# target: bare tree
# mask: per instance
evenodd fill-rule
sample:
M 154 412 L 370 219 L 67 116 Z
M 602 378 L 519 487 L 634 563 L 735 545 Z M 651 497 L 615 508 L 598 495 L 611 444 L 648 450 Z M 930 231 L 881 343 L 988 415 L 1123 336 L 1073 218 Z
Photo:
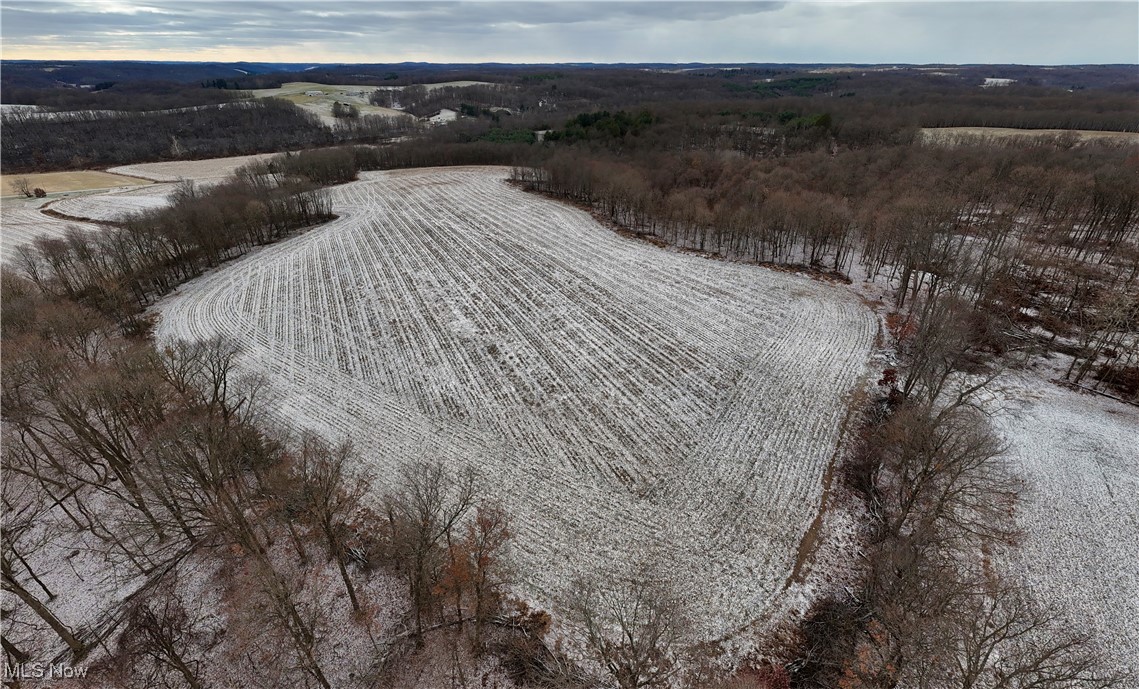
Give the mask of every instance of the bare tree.
M 346 464 L 355 457 L 351 446 L 346 443 L 333 447 L 315 436 L 307 435 L 302 440 L 301 454 L 296 469 L 296 477 L 299 481 L 307 513 L 323 535 L 331 558 L 335 559 L 354 611 L 359 612 L 361 608 L 356 592 L 348 573 L 346 538 L 347 522 L 360 506 L 362 498 L 369 484 L 358 476 L 349 480 Z
M 417 643 L 423 644 L 424 616 L 435 604 L 434 584 L 438 581 L 446 553 L 443 546 L 457 523 L 473 506 L 475 499 L 474 472 L 468 469 L 453 475 L 438 461 L 419 461 L 404 467 L 401 473 L 402 479 L 399 492 L 388 496 L 386 508 L 392 546 L 407 579 L 415 613 Z
M 19 193 L 28 198 L 32 198 L 34 195 L 29 178 L 23 176 L 12 179 L 12 185 L 16 192 Z
M 152 666 L 145 674 L 147 684 L 151 686 L 169 672 L 176 672 L 191 689 L 204 689 L 205 685 L 202 679 L 198 661 L 193 658 L 194 646 L 205 643 L 208 635 L 203 626 L 199 609 L 189 610 L 178 590 L 177 580 L 173 572 L 152 594 L 133 603 L 128 611 L 126 628 L 119 642 L 132 672 L 138 672 L 140 663 L 147 662 Z
M 261 585 L 261 592 L 266 605 L 262 611 L 265 617 L 287 633 L 293 643 L 302 671 L 306 673 L 324 689 L 331 689 L 331 684 L 324 673 L 317 654 L 316 616 L 313 610 L 306 610 L 299 605 L 296 593 L 284 575 L 275 569 L 267 557 L 258 557 L 254 560 Z
M 661 581 L 642 576 L 611 586 L 579 581 L 573 590 L 572 613 L 585 630 L 588 645 L 597 660 L 622 689 L 639 689 L 643 687 L 665 686 L 678 671 L 686 623 L 680 602 Z
M 936 411 L 924 405 L 903 405 L 881 430 L 877 440 L 881 448 L 877 485 L 880 493 L 887 496 L 884 526 L 892 537 L 921 534 L 926 538 L 940 537 L 971 538 L 974 545 L 981 538 L 1008 540 L 1012 527 L 1009 522 L 1018 486 L 1009 476 L 1002 454 L 1004 448 L 980 413 L 965 405 Z
M 44 495 L 29 477 L 13 472 L 5 476 L 0 486 L 2 491 L 3 509 L 2 525 L 3 537 L 0 541 L 0 547 L 5 556 L 14 558 L 50 601 L 56 599 L 56 594 L 46 585 L 28 558 L 47 541 L 48 535 L 35 527 L 43 523 L 50 510 Z M 13 453 L 9 451 L 4 453 L 3 470 L 9 472 Z
M 87 650 L 85 644 L 79 640 L 75 633 L 56 617 L 54 613 L 19 581 L 9 555 L 6 551 L 0 558 L 0 586 L 3 590 L 13 594 L 23 602 L 38 616 L 43 619 L 67 646 L 71 651 L 74 658 L 79 659 L 85 655 Z
M 501 591 L 505 583 L 506 575 L 503 569 L 502 556 L 511 536 L 507 514 L 499 504 L 479 505 L 474 521 L 469 524 L 464 543 L 466 553 L 470 561 L 472 581 L 471 589 L 475 600 L 475 628 L 473 644 L 476 648 L 480 647 L 483 627 L 497 609 L 501 599 Z
M 1120 685 L 1124 677 L 1105 668 L 1105 659 L 1088 635 L 1071 630 L 1070 625 L 1057 614 L 1033 602 L 1026 590 L 998 582 L 991 588 L 992 596 L 972 598 L 956 615 L 961 633 L 955 663 L 961 689 L 1026 689 L 1030 687 L 1045 687 L 1059 689 L 1103 689 Z
M 899 684 L 920 689 L 1104 689 L 1121 685 L 1126 676 L 1107 668 L 1105 658 L 1088 635 L 1072 630 L 1068 622 L 1055 612 L 1032 601 L 1028 591 L 997 578 L 974 580 L 974 586 L 955 598 L 952 606 L 934 617 L 938 624 L 922 623 L 922 639 L 908 638 L 903 641 L 914 651 L 924 644 L 920 655 L 913 653 L 898 679 Z
M 1018 535 L 1013 518 L 1018 486 L 1001 459 L 1003 448 L 983 416 L 972 404 L 968 387 L 959 396 L 916 397 L 902 402 L 869 438 L 865 451 L 878 464 L 870 489 L 882 526 L 868 556 L 870 566 L 865 588 L 829 628 L 836 636 L 820 651 L 831 665 L 822 669 L 821 680 L 849 686 L 911 686 L 921 689 L 1059 689 L 1112 686 L 1119 678 L 1105 669 L 1103 657 L 1095 651 L 1089 636 L 1071 632 L 1058 616 L 1032 601 L 1027 591 L 1004 582 L 988 560 L 993 549 L 1015 544 Z

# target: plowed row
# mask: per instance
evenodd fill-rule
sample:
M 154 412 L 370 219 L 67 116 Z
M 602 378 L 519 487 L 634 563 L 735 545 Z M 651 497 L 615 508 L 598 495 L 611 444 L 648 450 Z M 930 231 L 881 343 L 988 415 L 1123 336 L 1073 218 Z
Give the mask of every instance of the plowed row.
M 0 263 L 11 264 L 17 259 L 19 247 L 31 243 L 36 237 L 63 238 L 70 227 L 85 231 L 96 230 L 98 226 L 86 223 L 68 221 L 46 215 L 35 207 L 5 206 L 0 214 Z
M 65 215 L 98 221 L 118 221 L 131 214 L 164 206 L 174 184 L 162 184 L 146 187 L 69 197 L 55 202 L 49 207 Z M 62 237 L 69 225 L 88 230 L 98 229 L 98 225 L 66 220 L 46 215 L 28 202 L 18 201 L 6 202 L 0 210 L 0 234 L 2 238 L 2 251 L 0 261 L 10 264 L 14 260 L 18 247 L 29 243 L 37 236 Z M 181 180 L 194 180 L 201 186 L 216 183 L 240 167 L 254 161 L 268 158 L 274 154 L 252 155 L 193 161 L 179 161 L 121 166 L 108 172 L 161 182 L 177 182 Z M 85 171 L 77 174 L 97 174 Z
M 1011 569 L 1031 588 L 1038 599 L 1053 604 L 1068 615 L 1075 629 L 1095 631 L 1111 663 L 1132 675 L 1130 686 L 1139 681 L 1139 633 L 1134 622 L 1139 618 L 1139 430 L 1139 412 L 1133 407 L 1100 397 L 1072 392 L 1029 377 L 1003 404 L 994 418 L 1009 444 L 1008 457 L 1028 486 L 1018 508 L 1018 522 L 1024 533 L 1023 545 L 1012 553 Z
M 694 607 L 701 633 L 711 638 L 759 617 L 780 589 L 821 496 L 821 474 L 837 443 L 846 394 L 861 377 L 876 328 L 873 315 L 846 291 L 806 278 L 666 251 L 617 236 L 580 211 L 513 189 L 497 167 L 382 172 L 335 190 L 338 220 L 193 281 L 163 303 L 157 338 L 202 338 L 223 333 L 245 344 L 244 368 L 268 375 L 279 415 L 331 437 L 352 437 L 382 493 L 403 461 L 426 457 L 478 468 L 485 491 L 503 499 L 514 521 L 520 593 L 554 607 L 578 574 L 608 579 L 646 564 L 664 568 Z
M 255 154 L 211 159 L 134 164 L 109 168 L 108 172 L 142 178 L 160 182 L 176 182 L 183 179 L 205 180 L 223 178 L 233 173 L 237 168 L 250 163 L 270 158 L 277 154 Z
M 175 184 L 156 184 L 128 191 L 70 197 L 57 201 L 51 205 L 51 209 L 68 216 L 104 222 L 122 221 L 131 215 L 167 206 Z

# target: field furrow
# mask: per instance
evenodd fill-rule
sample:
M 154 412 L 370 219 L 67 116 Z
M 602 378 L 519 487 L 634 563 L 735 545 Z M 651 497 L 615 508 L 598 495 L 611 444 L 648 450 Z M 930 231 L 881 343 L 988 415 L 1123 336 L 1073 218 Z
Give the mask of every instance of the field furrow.
M 156 184 L 121 192 L 112 192 L 77 196 L 61 199 L 51 204 L 51 209 L 67 216 L 103 222 L 116 222 L 125 220 L 132 215 L 147 211 L 163 208 L 169 205 L 169 197 L 174 189 L 174 184 Z
M 277 154 L 254 154 L 248 155 L 207 159 L 133 164 L 109 168 L 108 172 L 161 182 L 177 182 L 181 180 L 216 180 L 226 177 L 239 168 L 250 163 L 269 159 Z
M 1139 634 L 1134 623 L 1139 616 L 1139 522 L 1135 516 L 1139 498 L 1139 441 L 1134 430 L 1139 424 L 1139 412 L 1133 407 L 1093 395 L 1078 394 L 1026 374 L 1023 380 L 1010 382 L 1011 391 L 995 411 L 994 421 L 1008 444 L 1007 456 L 1027 487 L 1018 509 L 1018 524 L 1024 533 L 1023 544 L 1010 554 L 1009 567 L 1038 597 L 1065 613 L 1074 629 L 1093 631 L 1112 664 L 1135 677 L 1139 670 Z
M 30 246 L 37 237 L 63 239 L 71 229 L 82 231 L 97 231 L 99 226 L 81 222 L 69 221 L 50 216 L 33 207 L 5 206 L 0 213 L 0 262 L 11 265 L 18 257 L 20 246 Z
M 337 221 L 248 257 L 186 285 L 162 304 L 158 338 L 233 336 L 245 346 L 244 368 L 268 376 L 281 417 L 334 438 L 352 437 L 375 480 L 377 495 L 390 486 L 400 463 L 427 457 L 479 469 L 485 491 L 504 501 L 515 522 L 518 593 L 555 608 L 575 575 L 614 577 L 645 564 L 664 565 L 695 610 L 703 634 L 711 638 L 757 618 L 767 609 L 792 567 L 798 543 L 820 502 L 822 473 L 837 443 L 846 394 L 861 378 L 876 329 L 875 318 L 846 290 L 797 276 L 671 252 L 620 237 L 576 210 L 508 186 L 504 168 L 452 168 L 376 173 L 333 190 Z

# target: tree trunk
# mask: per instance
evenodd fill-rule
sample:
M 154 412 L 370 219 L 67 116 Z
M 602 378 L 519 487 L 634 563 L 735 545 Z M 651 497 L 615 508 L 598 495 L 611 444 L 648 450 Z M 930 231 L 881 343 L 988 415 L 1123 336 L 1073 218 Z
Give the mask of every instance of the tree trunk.
M 48 597 L 49 601 L 54 600 L 55 595 L 43 582 L 37 575 L 30 565 L 20 553 L 14 548 L 15 544 L 11 544 L 11 551 L 24 567 L 27 572 Z
M 350 599 L 354 613 L 360 611 L 360 606 L 352 583 L 348 574 L 342 554 L 338 552 L 336 558 L 340 572 Z
M 4 589 L 13 593 L 18 597 L 49 625 L 68 646 L 76 659 L 82 658 L 86 652 L 86 647 L 74 635 L 69 628 L 60 621 L 46 606 L 26 590 L 11 574 L 10 565 L 5 563 L 2 580 Z
M 8 640 L 6 637 L 0 636 L 0 642 L 6 655 L 17 663 L 21 663 L 26 662 L 29 657 L 28 654 L 21 650 Z
M 190 669 L 177 652 L 170 648 L 168 653 L 170 664 L 181 673 L 191 688 L 192 689 L 204 689 L 196 676 Z

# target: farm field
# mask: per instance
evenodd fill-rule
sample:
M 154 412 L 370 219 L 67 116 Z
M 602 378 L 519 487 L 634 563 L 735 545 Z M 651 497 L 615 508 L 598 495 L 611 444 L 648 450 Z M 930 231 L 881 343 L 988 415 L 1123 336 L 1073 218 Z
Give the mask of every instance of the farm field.
M 32 188 L 40 187 L 50 194 L 74 191 L 112 188 L 148 184 L 148 180 L 130 176 L 126 173 L 118 174 L 93 170 L 59 172 L 0 175 L 4 196 L 19 194 L 14 184 L 17 178 L 26 178 Z
M 137 189 L 69 197 L 52 202 L 47 206 L 53 211 L 79 219 L 106 222 L 122 221 L 127 216 L 145 211 L 166 207 L 169 203 L 169 196 L 174 191 L 175 185 L 171 183 L 159 183 Z
M 1139 479 L 1139 409 L 1095 395 L 1082 394 L 1033 378 L 1016 387 L 993 420 L 1009 444 L 1008 457 L 1027 485 L 1018 510 L 1018 521 L 1025 534 L 1023 545 L 1012 553 L 1011 567 L 1041 600 L 1053 602 L 1070 617 L 1075 627 L 1095 631 L 1105 642 L 1105 651 L 1121 666 L 1139 674 L 1139 634 L 1133 622 L 1139 618 Z
M 457 88 L 480 85 L 487 85 L 485 86 L 495 85 L 491 82 L 466 80 L 456 80 L 458 81 L 441 82 L 422 84 L 427 91 L 432 91 L 441 88 L 455 87 Z
M 1073 134 L 1081 141 L 1110 141 L 1130 145 L 1139 144 L 1139 133 L 1131 132 L 1087 130 L 1039 129 L 1024 129 L 993 127 L 940 127 L 921 129 L 921 140 L 926 143 L 952 143 L 960 138 L 977 137 L 991 137 L 1000 138 L 1034 136 L 1056 136 L 1066 134 Z
M 257 89 L 249 91 L 256 97 L 278 97 L 296 95 L 303 95 L 305 91 L 319 90 L 324 91 L 326 96 L 334 97 L 357 98 L 363 93 L 363 102 L 367 104 L 367 95 L 376 90 L 394 90 L 406 88 L 402 86 L 380 86 L 323 84 L 314 82 L 287 82 L 278 88 L 268 89 Z M 463 87 L 479 85 L 492 85 L 491 82 L 463 80 L 456 81 L 421 84 L 428 91 L 449 87 Z
M 411 117 L 408 113 L 395 109 L 376 106 L 369 103 L 369 95 L 381 87 L 354 85 L 332 85 L 307 82 L 288 82 L 278 88 L 254 90 L 250 92 L 257 98 L 274 97 L 288 100 L 317 115 L 327 125 L 334 125 L 338 121 L 332 115 L 332 106 L 335 101 L 355 105 L 362 115 L 382 115 L 392 117 Z M 319 90 L 322 95 L 308 95 Z
M 504 168 L 449 168 L 377 173 L 333 190 L 337 220 L 188 283 L 161 303 L 157 340 L 229 336 L 245 346 L 244 369 L 267 376 L 277 414 L 330 438 L 352 438 L 379 493 L 394 482 L 397 466 L 411 459 L 435 459 L 479 470 L 484 490 L 504 501 L 516 532 L 517 592 L 555 610 L 577 575 L 608 582 L 645 565 L 667 573 L 692 608 L 698 635 L 714 639 L 761 616 L 781 591 L 822 495 L 822 474 L 837 445 L 848 393 L 861 383 L 878 320 L 847 290 L 800 276 L 667 251 L 611 233 L 582 212 L 509 187 Z
M 176 181 L 186 179 L 205 184 L 219 181 L 240 167 L 254 161 L 269 158 L 276 154 L 251 155 L 191 161 L 175 161 L 121 166 L 107 171 L 84 171 L 61 173 L 48 173 L 42 176 L 72 181 L 70 185 L 80 190 L 91 188 L 103 192 L 69 196 L 44 205 L 43 200 L 25 200 L 21 197 L 6 199 L 0 209 L 0 228 L 2 232 L 2 251 L 0 261 L 9 262 L 15 257 L 17 248 L 39 235 L 62 237 L 70 225 L 96 231 L 98 226 L 80 220 L 117 221 L 132 213 L 165 206 Z M 78 219 L 74 221 L 52 217 L 40 211 L 41 206 Z M 117 181 L 110 189 L 105 191 L 92 185 Z M 48 191 L 62 190 L 52 187 Z
M 175 182 L 184 179 L 207 181 L 221 179 L 231 174 L 240 167 L 249 163 L 270 158 L 278 154 L 270 153 L 208 159 L 135 164 L 109 168 L 109 172 L 125 175 L 131 175 L 157 182 Z
M 0 206 L 0 263 L 10 264 L 16 259 L 19 247 L 30 243 L 38 236 L 62 238 L 71 227 L 87 231 L 98 230 L 99 226 L 87 223 L 64 220 L 43 214 L 33 203 L 6 201 Z

